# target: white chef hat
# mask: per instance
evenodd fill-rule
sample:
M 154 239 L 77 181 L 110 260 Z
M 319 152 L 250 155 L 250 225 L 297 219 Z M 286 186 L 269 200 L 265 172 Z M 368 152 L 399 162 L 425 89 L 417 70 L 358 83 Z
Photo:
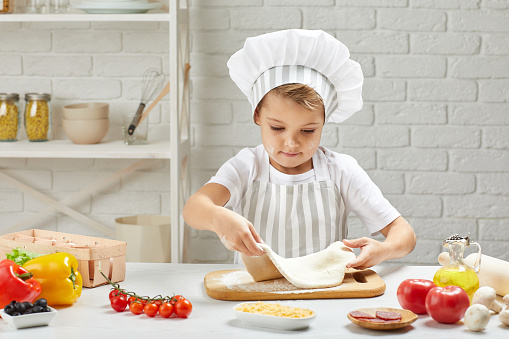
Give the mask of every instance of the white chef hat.
M 325 121 L 339 123 L 347 119 L 362 108 L 362 93 L 363 75 L 360 65 L 349 58 L 350 54 L 347 47 L 328 33 L 318 30 L 291 29 L 266 34 L 246 39 L 244 47 L 231 56 L 227 64 L 231 78 L 247 97 L 252 106 L 253 113 L 261 99 L 272 89 L 284 84 L 295 83 L 301 83 L 310 86 L 321 96 L 325 106 Z

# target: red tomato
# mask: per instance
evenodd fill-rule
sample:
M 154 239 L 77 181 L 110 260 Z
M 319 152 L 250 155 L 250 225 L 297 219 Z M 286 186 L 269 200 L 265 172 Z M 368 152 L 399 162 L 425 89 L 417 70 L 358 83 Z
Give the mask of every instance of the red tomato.
M 111 302 L 111 306 L 115 311 L 119 312 L 123 312 L 125 310 L 128 303 L 127 299 L 122 295 L 119 295 L 112 298 L 110 304 Z
M 470 301 L 468 295 L 461 287 L 455 286 L 447 286 L 443 287 L 435 287 L 430 290 L 426 298 L 425 304 L 427 312 L 434 320 L 441 323 L 452 324 L 462 319 L 467 309 L 470 305 Z
M 115 297 L 119 295 L 121 295 L 125 297 L 127 299 L 127 295 L 126 295 L 120 291 L 116 289 L 114 289 L 110 291 L 109 296 L 110 301 Z
M 168 318 L 172 315 L 174 307 L 170 303 L 166 302 L 164 302 L 159 308 L 159 314 L 164 318 Z
M 192 304 L 186 299 L 182 298 L 177 301 L 174 307 L 174 311 L 177 316 L 181 318 L 186 318 L 191 314 L 192 308 Z
M 109 293 L 109 297 L 110 303 L 113 298 L 114 297 L 118 295 L 118 290 L 113 289 L 113 291 L 112 289 Z
M 170 302 L 173 306 L 174 305 L 176 304 L 178 300 L 182 299 L 186 299 L 181 295 L 177 295 L 173 296 L 170 300 Z
M 132 313 L 138 315 L 142 313 L 143 313 L 144 307 L 142 303 L 138 302 L 133 302 L 129 304 L 129 308 Z
M 407 309 L 417 314 L 427 314 L 425 303 L 427 294 L 432 288 L 437 286 L 432 281 L 423 279 L 405 279 L 399 286 L 397 292 L 397 297 L 400 304 L 402 308 Z
M 155 304 L 157 303 L 150 302 L 152 303 L 147 303 L 144 308 L 144 311 L 147 316 L 151 317 L 155 317 L 159 309 L 159 305 Z

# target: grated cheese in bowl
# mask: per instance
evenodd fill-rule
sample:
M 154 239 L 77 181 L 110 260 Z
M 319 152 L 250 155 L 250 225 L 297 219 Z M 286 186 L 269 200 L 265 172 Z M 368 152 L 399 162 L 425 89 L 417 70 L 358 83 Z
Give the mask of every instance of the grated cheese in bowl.
M 246 325 L 270 328 L 281 330 L 299 330 L 307 328 L 312 321 L 316 318 L 316 314 L 314 311 L 307 309 L 282 305 L 275 303 L 268 303 L 259 301 L 257 302 L 247 302 L 235 305 L 234 307 L 234 311 L 237 318 Z
M 314 311 L 307 309 L 282 305 L 275 303 L 266 303 L 261 301 L 254 303 L 246 303 L 240 304 L 236 306 L 235 310 L 245 312 L 261 314 L 281 317 L 292 318 L 301 318 L 310 317 L 316 314 Z

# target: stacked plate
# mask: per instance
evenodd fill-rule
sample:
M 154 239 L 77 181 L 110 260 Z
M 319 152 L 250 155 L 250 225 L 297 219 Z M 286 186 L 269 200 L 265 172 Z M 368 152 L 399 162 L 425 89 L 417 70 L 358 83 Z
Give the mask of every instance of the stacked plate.
M 144 13 L 150 10 L 158 9 L 162 7 L 161 3 L 148 2 L 148 0 L 84 0 L 79 4 L 71 6 L 76 9 L 82 10 L 90 14 L 121 14 Z

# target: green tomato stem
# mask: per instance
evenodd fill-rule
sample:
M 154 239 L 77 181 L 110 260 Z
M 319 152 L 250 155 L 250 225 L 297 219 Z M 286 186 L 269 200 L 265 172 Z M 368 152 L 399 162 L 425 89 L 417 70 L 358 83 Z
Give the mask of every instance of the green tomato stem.
M 139 300 L 150 302 L 154 301 L 158 301 L 160 300 L 162 302 L 166 300 L 170 301 L 175 295 L 175 294 L 171 297 L 167 296 L 163 297 L 162 295 L 158 295 L 154 297 L 144 296 L 140 296 L 133 292 L 122 289 L 118 283 L 113 283 L 102 271 L 100 267 L 99 267 L 98 271 L 99 271 L 109 284 L 113 286 L 113 288 L 121 293 L 126 295 L 130 297 L 134 297 Z

